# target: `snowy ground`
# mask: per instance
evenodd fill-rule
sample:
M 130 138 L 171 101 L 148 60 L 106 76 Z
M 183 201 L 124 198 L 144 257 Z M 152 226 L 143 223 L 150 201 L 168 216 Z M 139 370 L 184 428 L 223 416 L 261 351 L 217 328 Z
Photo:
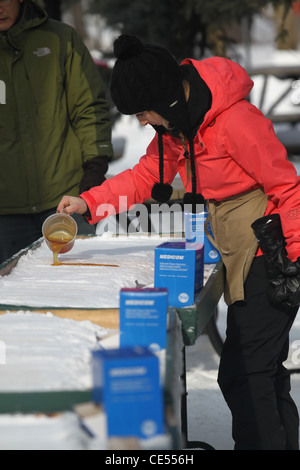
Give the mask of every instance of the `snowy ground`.
M 202 334 L 198 339 L 195 345 L 186 348 L 187 366 L 188 408 L 189 440 L 195 440 L 207 442 L 217 450 L 232 450 L 234 444 L 231 435 L 231 415 L 221 393 L 217 384 L 217 377 L 219 361 L 219 357 L 214 350 L 207 336 Z M 290 354 L 285 366 L 291 370 L 300 367 L 300 317 L 298 316 L 293 326 L 290 337 Z M 292 374 L 292 396 L 300 412 L 300 374 Z M 225 332 L 225 328 L 226 306 L 222 300 L 219 306 L 220 312 L 223 322 L 220 326 L 220 331 Z

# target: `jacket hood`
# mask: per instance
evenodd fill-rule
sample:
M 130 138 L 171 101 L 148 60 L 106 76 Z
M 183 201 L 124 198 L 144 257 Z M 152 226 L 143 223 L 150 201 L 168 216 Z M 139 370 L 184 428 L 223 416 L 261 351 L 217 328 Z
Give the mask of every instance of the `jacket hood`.
M 48 13 L 35 3 L 31 2 L 31 0 L 24 0 L 20 7 L 20 13 L 18 21 L 8 30 L 7 35 L 12 42 L 24 31 L 38 26 L 45 22 L 48 18 Z
M 205 116 L 202 126 L 208 125 L 221 113 L 232 106 L 232 105 L 248 96 L 254 84 L 244 68 L 235 62 L 225 58 L 219 57 L 215 57 L 199 61 L 191 59 L 185 59 L 181 64 L 192 64 L 196 69 L 211 91 L 212 97 L 212 103 L 211 107 Z

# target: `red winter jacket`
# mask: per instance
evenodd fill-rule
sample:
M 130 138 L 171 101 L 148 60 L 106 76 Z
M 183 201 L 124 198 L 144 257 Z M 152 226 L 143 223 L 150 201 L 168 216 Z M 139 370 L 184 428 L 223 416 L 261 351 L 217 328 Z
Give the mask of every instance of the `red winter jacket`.
M 205 116 L 204 121 L 194 139 L 194 147 L 197 178 L 197 190 L 207 199 L 221 200 L 259 187 L 263 188 L 269 199 L 265 214 L 280 213 L 284 234 L 286 238 L 289 258 L 294 262 L 300 254 L 300 180 L 292 163 L 288 161 L 285 148 L 276 137 L 272 124 L 259 110 L 245 99 L 253 86 L 253 82 L 243 68 L 236 63 L 224 58 L 215 57 L 199 61 L 187 59 L 182 64 L 192 64 L 197 70 L 212 92 L 212 106 Z M 155 182 L 159 182 L 159 159 L 156 135 L 147 149 L 146 153 L 132 170 L 127 170 L 85 193 L 81 195 L 88 205 L 91 213 L 90 223 L 94 224 L 104 218 L 105 210 L 103 204 L 107 204 L 108 214 L 125 210 L 134 204 L 143 202 L 151 197 L 151 190 Z M 191 191 L 191 180 L 187 181 L 186 164 L 183 147 L 178 139 L 164 134 L 164 182 L 171 183 L 178 172 L 187 191 Z M 119 196 L 127 196 L 127 206 L 119 207 Z

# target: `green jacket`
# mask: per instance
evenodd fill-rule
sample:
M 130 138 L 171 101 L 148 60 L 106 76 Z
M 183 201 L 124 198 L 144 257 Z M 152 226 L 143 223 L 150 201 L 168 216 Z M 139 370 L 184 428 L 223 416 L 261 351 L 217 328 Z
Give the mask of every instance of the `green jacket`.
M 78 195 L 80 181 L 83 174 L 82 164 L 95 156 L 106 156 L 110 159 L 113 154 L 111 142 L 111 125 L 109 117 L 109 106 L 106 100 L 106 90 L 89 52 L 74 29 L 67 25 L 50 19 L 44 11 L 32 2 L 26 1 L 21 6 L 20 20 L 7 33 L 0 33 L 0 83 L 5 84 L 5 103 L 0 105 L 0 214 L 15 214 L 36 213 L 56 207 L 63 194 Z

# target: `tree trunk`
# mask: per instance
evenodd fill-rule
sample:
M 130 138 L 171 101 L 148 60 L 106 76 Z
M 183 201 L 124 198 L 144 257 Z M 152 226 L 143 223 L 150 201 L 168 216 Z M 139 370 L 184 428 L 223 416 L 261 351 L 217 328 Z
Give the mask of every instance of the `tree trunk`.
M 225 35 L 223 29 L 222 29 L 217 26 L 209 26 L 207 29 L 207 43 L 214 55 L 222 57 L 226 57 L 226 44 L 224 39 Z
M 74 23 L 75 28 L 83 40 L 86 39 L 87 36 L 84 24 L 83 17 L 83 9 L 81 1 L 79 1 L 73 5 L 71 9 L 73 13 Z
M 283 23 L 284 7 L 280 5 L 275 11 L 275 18 L 277 30 L 278 37 L 276 42 L 279 50 L 297 50 L 299 42 L 299 35 L 298 31 L 299 27 L 299 20 L 292 9 L 289 12 L 284 22 Z M 282 36 L 282 25 L 286 31 L 286 35 Z

